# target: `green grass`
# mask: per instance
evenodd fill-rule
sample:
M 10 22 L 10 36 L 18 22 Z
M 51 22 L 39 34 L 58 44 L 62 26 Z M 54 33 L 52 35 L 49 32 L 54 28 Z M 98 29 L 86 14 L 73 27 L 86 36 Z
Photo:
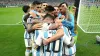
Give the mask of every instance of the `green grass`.
M 0 56 L 24 56 L 25 47 L 24 43 L 24 39 L 23 35 L 24 33 L 24 29 L 22 25 L 0 25 Z M 100 35 L 100 34 L 87 34 L 83 32 L 79 27 L 78 30 L 78 38 L 77 47 L 77 51 L 76 56 L 100 56 L 100 45 L 95 44 L 95 37 L 96 35 Z M 21 8 L 0 8 L 0 24 L 16 24 L 14 23 L 18 22 L 22 20 L 22 14 L 23 14 L 21 10 Z M 12 11 L 13 9 L 13 12 L 11 13 L 8 11 Z M 8 12 L 7 14 L 4 12 Z M 6 22 L 3 21 L 7 20 L 6 21 Z M 4 19 L 6 20 L 3 20 Z
M 23 41 L 24 37 L 23 39 L 23 33 L 24 31 L 23 26 L 0 26 L 0 56 L 24 56 L 24 49 L 25 51 L 24 43 L 24 39 Z
M 21 8 L 0 8 L 0 24 L 14 24 L 16 25 L 0 25 L 0 56 L 24 56 L 25 47 L 24 44 L 24 39 L 23 35 L 24 33 L 24 29 L 22 25 L 17 25 L 15 24 L 21 21 L 22 19 L 22 14 L 23 14 L 21 10 Z
M 0 24 L 17 24 L 15 23 L 21 22 L 22 18 L 21 20 L 23 14 L 22 11 L 22 9 L 20 8 L 0 8 Z
M 100 52 L 99 54 L 100 50 L 100 45 L 96 44 L 96 40 L 95 36 L 98 35 L 100 36 L 100 34 L 86 33 L 84 33 L 79 27 L 78 30 L 78 35 L 77 48 L 77 54 L 76 52 L 77 55 L 75 56 L 100 56 Z

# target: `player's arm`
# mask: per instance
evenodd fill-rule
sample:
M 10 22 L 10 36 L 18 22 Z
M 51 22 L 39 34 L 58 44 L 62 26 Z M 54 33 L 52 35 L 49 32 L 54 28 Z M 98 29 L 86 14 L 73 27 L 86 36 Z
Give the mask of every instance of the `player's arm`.
M 34 31 L 35 30 L 39 29 L 43 26 L 39 23 L 37 24 L 32 25 L 34 24 L 28 24 L 27 26 L 27 30 L 29 33 Z
M 67 21 L 66 19 L 62 21 L 63 26 L 71 28 L 73 27 L 73 23 L 71 21 Z
M 32 15 L 33 18 L 36 18 L 38 16 L 36 14 L 31 11 L 29 12 L 31 16 Z
M 37 18 L 34 18 L 32 22 L 34 24 L 38 23 L 42 23 L 43 21 Z
M 37 24 L 33 24 L 31 18 L 28 18 L 27 23 L 27 30 L 29 33 L 37 29 L 39 29 L 43 26 L 39 23 Z
M 55 23 L 49 26 L 49 30 L 54 30 L 61 26 L 59 23 Z
M 33 25 L 28 23 L 27 25 L 27 29 L 28 33 L 32 32 L 33 31 L 32 26 Z
M 53 30 L 58 28 L 62 26 L 61 20 L 57 19 L 56 19 L 54 24 L 53 24 L 49 26 L 49 30 Z
M 61 28 L 57 30 L 56 34 L 51 37 L 48 39 L 46 39 L 50 42 L 54 41 L 60 38 L 64 35 L 64 32 L 62 28 Z
M 51 37 L 47 39 L 44 39 L 43 37 L 43 44 L 46 45 L 53 41 L 54 41 L 60 38 L 64 35 L 64 32 L 62 28 L 61 28 L 57 30 L 56 34 Z
M 29 19 L 30 14 L 28 12 L 23 18 L 26 23 L 27 21 L 28 17 Z

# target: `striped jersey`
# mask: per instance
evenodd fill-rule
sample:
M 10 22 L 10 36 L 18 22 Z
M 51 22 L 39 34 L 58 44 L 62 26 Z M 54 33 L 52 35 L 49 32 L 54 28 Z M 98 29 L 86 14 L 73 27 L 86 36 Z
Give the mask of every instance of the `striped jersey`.
M 65 35 L 64 33 L 65 36 L 66 34 L 66 38 L 64 38 L 64 42 L 63 49 L 63 54 L 64 54 L 68 56 L 72 55 L 76 53 L 76 45 L 75 44 L 71 47 L 70 48 L 66 45 L 70 44 L 69 39 L 70 41 L 72 37 L 73 38 L 71 35 L 70 29 L 69 31 L 66 27 L 63 27 Z M 67 40 L 66 41 L 66 39 L 67 39 Z
M 24 39 L 29 39 L 30 38 L 30 34 L 28 33 L 26 29 L 27 29 L 27 22 L 24 21 L 25 14 L 24 16 L 23 14 L 22 21 L 25 31 L 24 34 Z
M 63 42 L 63 38 L 61 38 L 57 40 L 50 43 L 46 46 L 41 46 L 35 51 L 34 52 L 35 54 L 33 55 L 40 56 L 41 56 L 41 53 L 43 53 L 43 56 L 62 56 L 62 52 Z M 55 33 L 56 35 L 56 30 L 49 30 L 42 33 L 41 30 L 35 30 L 35 33 L 34 40 L 38 38 L 39 36 L 39 34 L 43 34 L 43 38 L 48 38 L 54 35 Z M 41 50 L 42 50 L 42 51 L 41 52 Z

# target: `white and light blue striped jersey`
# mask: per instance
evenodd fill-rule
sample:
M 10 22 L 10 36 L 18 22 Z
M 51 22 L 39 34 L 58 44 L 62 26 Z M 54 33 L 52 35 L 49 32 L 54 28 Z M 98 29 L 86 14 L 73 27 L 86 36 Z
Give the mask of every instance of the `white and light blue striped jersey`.
M 57 40 L 50 43 L 46 46 L 44 46 L 44 56 L 62 56 L 62 52 L 63 42 L 63 38 L 61 38 Z M 48 32 L 44 32 L 44 38 L 48 38 L 55 34 L 56 34 L 56 30 L 49 30 Z
M 40 46 L 37 50 L 33 50 L 34 54 L 32 55 L 41 56 L 42 56 L 43 53 L 43 56 L 62 56 L 62 52 L 63 42 L 63 38 L 62 38 L 57 40 L 53 42 L 52 42 L 46 46 Z M 55 33 L 56 35 L 56 30 L 47 30 L 49 31 L 44 31 L 46 32 L 42 33 L 44 38 L 48 38 L 54 35 Z M 35 30 L 35 33 L 34 40 L 38 38 L 39 36 L 40 33 L 41 35 L 41 30 Z M 40 50 L 40 48 L 41 48 L 41 49 Z
M 27 24 L 32 24 L 33 27 L 33 25 L 34 17 L 33 19 L 32 15 L 31 14 L 27 20 Z M 34 32 L 31 32 L 30 34 L 32 39 L 34 36 Z M 30 10 L 34 13 L 37 14 L 38 12 L 34 10 Z M 38 19 L 40 19 L 40 16 L 35 17 Z
M 43 47 L 43 46 L 41 46 L 41 49 L 38 49 L 37 51 L 36 50 L 34 51 L 35 54 L 33 54 L 37 56 L 37 55 L 41 55 L 41 53 L 43 53 L 43 56 L 62 56 L 63 50 L 62 48 L 63 47 L 64 39 L 65 39 L 65 41 L 70 41 L 71 40 L 71 36 L 70 36 L 71 33 L 70 33 L 70 31 L 68 30 L 68 28 L 65 27 L 62 27 L 64 29 L 64 35 L 67 35 L 65 36 L 68 40 L 67 40 L 63 37 L 62 38 L 48 44 L 48 45 Z M 35 36 L 34 36 L 34 40 L 35 40 L 40 37 L 40 34 L 44 34 L 42 35 L 43 38 L 48 38 L 54 35 L 54 34 L 56 34 L 56 30 L 49 30 L 42 33 L 41 30 L 35 30 Z M 75 45 L 73 47 L 69 48 L 65 46 L 65 51 L 66 51 L 66 54 L 70 55 L 69 54 L 72 54 L 75 53 L 76 51 L 73 50 L 77 50 L 75 49 Z M 38 51 L 38 50 L 40 50 Z M 40 48 L 40 47 L 39 47 Z M 73 48 L 74 47 L 74 48 Z M 43 49 L 42 48 L 43 48 Z M 41 51 L 42 50 L 42 51 Z
M 64 43 L 64 44 L 69 45 L 71 43 L 72 35 L 71 37 L 71 32 L 67 27 L 63 26 L 64 33 L 64 37 L 63 35 L 64 41 L 63 39 Z
M 75 44 L 71 47 L 69 48 L 66 44 L 65 42 L 66 42 L 68 41 L 64 38 L 64 42 L 63 50 L 63 54 L 66 54 L 68 56 L 72 55 L 76 53 L 76 45 Z M 63 28 L 66 36 L 68 36 L 67 39 L 71 40 L 71 38 L 73 38 L 71 35 L 70 29 L 69 31 L 68 28 L 64 27 Z M 66 40 L 66 41 L 65 41 L 65 40 Z
M 30 34 L 28 33 L 26 29 L 27 29 L 27 22 L 24 21 L 25 14 L 24 16 L 23 14 L 22 21 L 25 31 L 24 34 L 24 39 L 29 39 L 30 38 Z
M 35 18 L 42 18 L 38 15 L 39 13 L 40 12 L 33 10 L 32 10 L 30 11 L 34 13 L 38 16 Z
M 43 56 L 44 55 L 43 52 L 43 46 L 40 46 L 36 49 L 32 48 L 32 56 Z M 41 34 L 41 30 L 35 30 L 34 38 L 33 36 L 32 39 L 33 41 L 38 40 L 36 39 L 40 37 L 39 34 Z
M 31 14 L 30 16 L 27 20 L 27 24 L 31 24 L 33 26 L 34 17 L 33 19 Z M 30 33 L 31 37 L 34 37 L 34 32 L 32 32 Z
M 28 33 L 26 29 L 25 30 L 24 35 L 24 39 L 31 39 L 31 37 L 29 33 Z
M 27 27 L 27 22 L 24 21 L 25 14 L 24 16 L 23 14 L 22 21 L 23 25 L 26 30 Z
M 76 53 L 76 45 L 74 44 L 73 46 L 69 48 L 65 45 L 63 47 L 63 54 L 68 55 L 66 56 L 70 56 Z
M 27 20 L 28 25 L 29 24 L 33 24 L 32 23 L 34 19 L 31 14 L 30 16 Z M 40 19 L 40 16 L 36 14 L 40 13 L 34 10 L 32 10 L 30 11 L 34 13 L 38 16 L 35 18 Z

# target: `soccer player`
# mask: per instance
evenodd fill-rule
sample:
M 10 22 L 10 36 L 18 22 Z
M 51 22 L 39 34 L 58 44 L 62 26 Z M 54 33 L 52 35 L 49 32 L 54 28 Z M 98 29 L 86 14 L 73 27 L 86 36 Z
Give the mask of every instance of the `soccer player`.
M 71 14 L 68 10 L 68 3 L 67 5 L 64 1 L 64 3 L 61 3 L 59 6 L 60 11 L 63 16 L 63 18 L 65 18 L 66 19 L 62 20 L 62 24 L 67 27 L 71 30 L 72 36 L 73 36 L 77 35 L 74 33 L 74 18 L 73 14 Z M 64 16 L 65 16 L 66 17 L 64 17 Z
M 53 14 L 50 13 L 55 12 L 54 7 L 51 6 L 48 6 L 46 8 L 48 13 L 47 13 L 47 16 L 49 13 L 50 15 L 55 16 Z M 61 26 L 61 22 L 60 23 L 55 21 L 56 23 L 53 24 L 51 26 L 47 27 L 50 30 L 58 28 L 59 26 Z M 40 43 L 37 43 L 40 46 L 41 44 Z M 56 16 L 58 16 L 58 14 L 56 13 Z M 44 27 L 46 31 L 46 27 Z M 58 10 L 56 10 L 58 12 Z M 49 10 L 50 12 L 48 12 Z M 38 42 L 38 40 L 36 42 Z M 39 36 L 41 36 L 39 35 Z M 68 42 L 68 41 L 66 40 Z M 52 10 L 51 9 L 52 9 Z M 37 38 L 38 39 L 38 38 Z M 39 38 L 40 39 L 40 38 Z M 70 41 L 69 41 L 70 42 Z M 69 44 L 69 43 L 68 44 Z
M 44 34 L 43 35 L 41 35 L 43 37 L 43 44 L 48 46 L 44 46 L 44 56 L 62 56 L 62 47 L 63 47 L 63 42 L 65 42 L 66 43 L 67 42 L 68 43 L 67 41 L 70 41 L 70 39 L 69 38 L 71 38 L 70 34 L 69 34 L 69 30 L 68 29 L 66 29 L 66 27 L 62 28 L 61 27 L 56 28 L 56 30 L 48 30 L 48 31 L 44 31 Z M 48 14 L 45 16 L 43 21 L 48 22 L 49 23 L 49 25 L 52 24 L 54 22 L 54 19 L 52 19 L 54 17 L 49 14 Z M 38 34 L 41 33 L 42 34 L 43 31 L 41 32 L 41 30 L 37 32 L 39 32 Z M 37 36 L 39 39 L 40 35 Z M 66 34 L 63 36 L 64 33 Z M 64 30 L 63 32 L 62 30 Z M 57 30 L 57 32 L 56 31 Z M 44 35 L 44 37 L 43 36 Z M 52 19 L 52 20 L 51 19 Z M 50 22 L 51 22 L 51 23 Z M 46 38 L 46 39 L 45 39 Z
M 77 40 L 76 35 L 74 32 L 74 18 L 73 14 L 70 14 L 68 10 L 68 4 L 65 2 L 64 2 L 60 4 L 59 7 L 61 14 L 65 16 L 65 18 L 61 21 L 63 25 L 63 26 L 68 27 L 71 32 L 71 35 L 74 39 L 76 43 L 76 38 Z M 64 46 L 65 48 L 63 51 L 65 50 L 66 51 L 62 53 L 65 54 L 69 56 L 70 55 L 76 54 L 75 53 L 76 51 L 75 44 L 74 42 L 74 46 L 73 46 L 69 48 L 68 46 Z
M 62 26 L 62 23 L 61 22 L 57 22 L 60 20 L 56 20 L 60 17 L 58 16 L 62 14 L 59 13 L 59 9 L 57 7 L 55 8 L 51 6 L 47 6 L 46 9 L 46 10 L 48 13 L 46 14 L 49 14 L 56 17 L 55 22 L 56 23 L 52 25 L 48 28 L 52 30 L 53 29 L 55 29 L 59 27 L 60 26 Z M 66 40 L 68 45 L 69 44 L 71 43 Z M 53 15 L 53 14 L 54 14 L 55 15 Z M 62 15 L 62 17 L 63 17 L 63 16 Z M 68 37 L 68 34 L 67 35 Z M 68 38 L 68 40 L 69 40 L 69 39 Z
M 48 5 L 48 3 L 46 2 L 42 2 L 42 13 L 46 12 L 45 11 L 45 9 Z
M 33 24 L 34 20 L 41 20 L 41 19 L 40 15 L 38 15 L 41 10 L 41 3 L 38 1 L 34 1 L 31 5 L 31 11 L 28 13 L 30 13 L 30 17 L 27 19 L 28 27 L 27 26 L 28 29 L 27 30 L 30 34 L 32 37 L 31 36 L 32 40 L 32 55 L 35 56 L 37 54 L 37 56 L 41 55 L 40 54 L 40 53 L 43 54 L 42 52 L 41 52 L 37 50 L 41 50 L 39 49 L 35 50 L 34 47 L 35 46 L 34 43 L 34 38 L 35 30 L 37 30 L 41 28 L 43 26 L 41 24 L 37 23 Z M 38 51 L 39 53 L 37 53 Z M 36 53 L 36 51 L 37 51 L 37 52 Z
M 61 46 L 63 46 L 63 39 L 60 39 L 63 36 L 64 32 L 63 32 L 63 29 L 59 27 L 57 30 L 48 30 L 43 32 L 42 30 L 35 30 L 35 39 L 39 38 L 39 37 L 43 37 L 43 40 L 45 40 L 43 41 L 44 45 L 47 45 L 47 46 L 44 46 L 44 48 L 43 48 L 43 54 L 44 54 L 44 56 L 53 56 L 54 53 L 54 56 L 59 56 L 59 55 L 62 56 L 62 47 Z M 47 14 L 45 15 L 43 20 L 45 22 L 48 24 L 47 26 L 51 25 L 52 23 L 54 23 L 54 19 L 56 18 L 53 16 L 49 14 Z M 49 48 L 49 46 L 51 46 L 52 48 L 50 48 L 50 50 L 48 48 Z M 40 36 L 40 34 L 44 34 L 42 36 Z M 40 54 L 35 54 L 40 56 Z M 51 42 L 51 45 L 48 45 Z M 37 48 L 41 48 L 41 46 Z M 59 39 L 58 41 L 57 39 Z M 57 41 L 55 41 L 56 39 Z M 49 39 L 46 39 L 49 38 Z M 55 45 L 52 45 L 55 44 Z M 42 32 L 41 31 L 42 31 Z M 44 37 L 43 36 L 44 36 Z M 39 42 L 39 41 L 38 41 Z M 54 42 L 53 41 L 54 41 Z M 55 46 L 55 47 L 54 46 Z M 47 48 L 46 48 L 47 47 Z M 54 48 L 53 47 L 54 47 Z M 38 49 L 37 49 L 38 50 Z M 40 50 L 39 50 L 40 51 Z M 37 52 L 38 52 L 38 51 Z M 57 52 L 56 52 L 57 51 Z M 40 53 L 40 52 L 39 52 Z
M 50 14 L 50 15 L 54 16 L 54 10 L 55 10 L 53 6 L 49 5 L 46 7 L 45 8 L 45 14 Z
M 31 52 L 31 46 L 32 48 L 31 43 L 31 39 L 30 35 L 27 31 L 27 20 L 30 15 L 28 12 L 30 11 L 30 7 L 28 5 L 24 5 L 22 8 L 22 9 L 24 13 L 22 21 L 25 29 L 24 36 L 25 45 L 26 47 L 25 56 L 29 56 Z
M 60 28 L 57 32 L 57 34 L 55 30 L 54 32 L 56 33 L 55 35 L 48 39 L 44 39 L 45 41 L 44 40 L 44 45 L 46 45 L 51 42 L 55 40 L 56 40 L 61 37 L 61 36 L 64 32 L 63 33 L 61 29 Z M 47 21 L 52 22 L 52 20 L 48 19 L 47 15 L 48 17 L 48 13 L 50 18 L 51 17 L 55 16 L 53 14 L 54 10 L 55 9 L 51 6 L 46 7 L 50 9 L 47 9 L 47 14 L 45 21 L 44 19 L 45 23 Z M 41 48 L 42 47 L 38 47 L 36 51 L 33 51 L 33 55 L 38 55 L 38 56 L 42 55 Z M 61 53 L 63 52 L 61 51 L 62 49 L 61 47 L 60 52 L 54 54 L 56 55 L 61 55 L 59 56 L 63 55 Z M 40 34 L 35 31 L 36 35 L 35 33 L 36 38 L 38 34 L 39 35 Z M 52 51 L 48 53 L 50 54 L 52 52 L 53 55 L 54 53 L 54 51 Z M 60 40 L 56 41 L 59 42 L 59 41 Z M 36 39 L 35 36 L 34 38 Z M 50 13 L 50 11 L 51 11 L 51 12 Z M 52 16 L 50 16 L 50 15 L 51 15 Z M 59 27 L 58 26 L 58 28 L 59 28 Z M 46 34 L 45 33 L 45 35 L 46 35 Z M 49 41 L 48 42 L 48 40 L 49 40 Z M 62 47 L 62 44 L 61 45 Z M 56 47 L 57 49 L 57 46 Z M 58 46 L 58 48 L 59 48 L 59 47 Z M 47 55 L 47 52 L 46 53 Z M 59 53 L 60 54 L 58 54 L 58 53 Z M 44 53 L 44 55 L 45 55 L 45 54 Z
M 40 18 L 40 16 L 38 15 L 41 10 L 41 2 L 38 1 L 34 1 L 31 5 L 31 9 L 29 13 L 31 14 L 33 18 L 38 18 L 36 17 Z
M 60 12 L 60 11 L 58 7 L 59 6 L 54 6 L 55 11 L 54 14 L 55 17 L 59 17 L 58 16 Z
M 41 18 L 40 15 L 38 15 L 39 14 L 39 12 L 41 10 L 41 3 L 39 1 L 35 1 L 31 4 L 31 11 L 29 12 L 31 16 L 30 16 L 30 18 L 27 20 L 27 23 L 28 23 L 28 32 L 30 33 L 30 32 L 33 32 L 34 31 L 33 29 L 39 29 L 41 27 L 40 25 L 42 24 L 34 24 L 34 25 L 32 23 L 34 19 L 41 20 Z M 33 26 L 32 26 L 33 25 Z
M 37 55 L 37 56 L 40 56 L 41 55 L 42 56 L 43 53 L 41 52 L 41 47 L 38 47 L 36 50 L 32 48 L 34 50 L 32 51 L 33 55 Z M 35 30 L 36 28 L 33 27 L 37 24 L 35 24 L 32 26 L 32 30 Z M 50 13 L 50 15 L 54 15 L 52 13 L 49 12 L 48 14 Z M 61 31 L 61 32 L 59 32 L 60 33 L 62 32 L 62 30 L 58 30 Z M 51 7 L 49 7 L 50 9 Z M 50 11 L 51 11 L 51 10 Z M 33 18 L 34 19 L 34 18 Z M 29 20 L 30 21 L 30 20 Z M 30 22 L 29 22 L 30 23 Z M 36 32 L 35 33 L 36 33 Z M 63 34 L 63 33 L 62 34 Z M 57 36 L 58 37 L 58 36 Z M 35 37 L 34 38 L 35 38 Z M 55 40 L 55 39 L 54 39 Z M 34 45 L 33 46 L 34 46 Z

